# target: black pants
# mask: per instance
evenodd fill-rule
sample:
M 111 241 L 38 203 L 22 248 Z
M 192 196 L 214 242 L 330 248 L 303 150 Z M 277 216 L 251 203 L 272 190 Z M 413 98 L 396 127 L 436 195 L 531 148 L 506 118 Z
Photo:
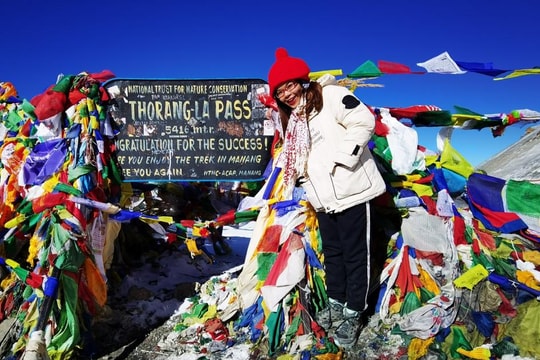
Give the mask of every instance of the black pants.
M 369 202 L 354 206 L 342 212 L 333 214 L 317 213 L 324 257 L 326 276 L 327 293 L 329 297 L 347 305 L 349 309 L 362 312 L 367 308 L 367 298 L 370 279 L 370 240 L 371 214 Z

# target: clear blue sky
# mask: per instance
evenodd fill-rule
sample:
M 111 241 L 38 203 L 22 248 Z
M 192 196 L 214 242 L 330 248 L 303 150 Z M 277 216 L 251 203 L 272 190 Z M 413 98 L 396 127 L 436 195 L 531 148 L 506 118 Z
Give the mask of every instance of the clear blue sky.
M 408 65 L 414 71 L 425 70 L 415 65 L 447 50 L 455 61 L 492 62 L 497 69 L 523 69 L 540 65 L 538 6 L 534 0 L 464 0 L 442 1 L 433 0 L 329 1 L 217 1 L 149 0 L 39 1 L 21 0 L 4 4 L 2 20 L 3 36 L 0 60 L 0 81 L 12 81 L 22 98 L 30 99 L 54 83 L 59 73 L 72 74 L 110 70 L 119 78 L 218 79 L 241 78 L 259 78 L 265 80 L 277 47 L 286 47 L 291 55 L 305 59 L 314 71 L 340 68 L 346 75 L 366 61 L 386 60 Z M 481 113 L 506 113 L 518 109 L 540 110 L 540 75 L 497 81 L 485 75 L 470 73 L 461 75 L 385 75 L 370 82 L 385 85 L 381 88 L 360 88 L 354 93 L 371 106 L 402 107 L 416 105 L 435 105 L 454 113 L 454 104 Z M 524 125 L 517 124 L 508 128 L 502 137 L 493 138 L 490 130 L 455 130 L 451 144 L 473 164 L 477 165 L 516 141 L 525 131 Z M 420 137 L 420 144 L 436 151 L 435 135 L 439 129 L 416 128 Z

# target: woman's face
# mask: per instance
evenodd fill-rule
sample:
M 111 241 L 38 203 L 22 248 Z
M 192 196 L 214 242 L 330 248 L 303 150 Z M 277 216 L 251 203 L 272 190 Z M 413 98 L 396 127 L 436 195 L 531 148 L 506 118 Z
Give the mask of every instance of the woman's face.
M 301 85 L 296 81 L 288 81 L 277 88 L 275 93 L 277 99 L 291 108 L 294 109 L 298 106 L 300 102 L 303 89 Z

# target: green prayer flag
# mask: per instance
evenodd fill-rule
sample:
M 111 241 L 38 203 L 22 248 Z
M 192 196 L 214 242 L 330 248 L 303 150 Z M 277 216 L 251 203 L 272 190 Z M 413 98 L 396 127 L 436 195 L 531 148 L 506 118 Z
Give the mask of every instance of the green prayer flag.
M 400 315 L 405 315 L 421 307 L 422 305 L 419 298 L 418 297 L 414 291 L 411 291 L 406 294 L 402 305 L 401 306 L 400 311 Z
M 452 340 L 450 348 L 450 352 L 453 358 L 456 359 L 463 358 L 457 351 L 458 348 L 461 348 L 465 350 L 469 351 L 473 349 L 460 327 L 455 326 L 451 326 L 452 333 L 451 331 Z
M 506 184 L 506 203 L 508 210 L 514 212 L 535 217 L 540 217 L 540 185 L 526 181 L 508 180 Z
M 11 269 L 21 281 L 25 282 L 29 274 L 29 271 L 25 269 L 20 267 L 21 266 L 17 266 L 12 268 Z
M 482 114 L 480 114 L 466 108 L 455 105 L 454 108 L 455 108 L 457 113 L 462 114 L 478 116 L 485 116 Z
M 54 190 L 76 196 L 81 197 L 79 196 L 83 196 L 82 192 L 71 185 L 69 184 L 59 182 L 55 187 Z
M 243 211 L 235 213 L 235 223 L 240 223 L 256 219 L 260 211 L 258 210 L 246 210 L 248 211 Z
M 516 279 L 516 269 L 515 265 L 510 264 L 504 259 L 499 258 L 495 257 L 492 257 L 492 263 L 496 273 L 512 279 Z
M 19 125 L 22 120 L 22 119 L 18 114 L 18 113 L 14 111 L 10 111 L 8 114 L 7 119 L 4 120 L 4 124 L 9 130 L 16 131 L 19 129 Z
M 314 307 L 314 312 L 316 313 L 320 311 L 325 307 L 328 302 L 328 297 L 324 280 L 317 270 L 315 270 L 312 275 L 313 281 L 313 292 L 311 296 L 311 301 Z
M 68 359 L 76 347 L 80 342 L 81 337 L 80 333 L 80 329 L 77 312 L 77 304 L 79 299 L 78 294 L 78 285 L 75 279 L 62 273 L 60 276 L 60 289 L 62 296 L 62 306 L 54 312 L 59 312 L 59 317 L 57 320 L 57 329 L 48 348 L 48 352 L 51 360 L 59 359 Z
M 382 73 L 375 63 L 371 60 L 367 60 L 353 71 L 353 72 L 347 75 L 348 78 L 354 78 L 352 79 L 363 78 L 371 78 L 378 77 L 382 75 Z
M 190 312 L 183 315 L 184 318 L 196 318 L 201 319 L 204 315 L 208 310 L 208 304 L 203 302 L 198 302 L 197 304 L 193 306 Z
M 412 120 L 415 126 L 419 127 L 424 126 L 434 127 L 435 126 L 444 126 L 453 125 L 454 122 L 452 118 L 452 114 L 448 111 L 441 110 L 437 111 L 425 111 L 417 113 L 415 117 Z
M 34 120 L 37 118 L 34 112 L 35 108 L 28 100 L 24 99 L 21 105 L 20 106 L 22 110 Z
M 96 167 L 92 165 L 88 164 L 83 165 L 73 168 L 69 167 L 68 174 L 68 181 L 72 183 L 73 182 L 80 177 L 84 175 L 92 173 L 96 171 Z
M 69 230 L 65 229 L 60 223 L 53 223 L 51 226 L 51 234 L 52 245 L 58 254 L 58 257 L 56 261 L 56 266 L 61 269 L 74 272 L 78 272 L 86 257 L 82 252 L 75 242 L 71 240 Z
M 33 213 L 32 206 L 32 202 L 30 201 L 26 198 L 24 198 L 21 202 L 17 208 L 17 212 L 24 215 L 29 215 Z
M 275 262 L 277 257 L 277 253 L 269 252 L 261 252 L 257 254 L 257 259 L 258 267 L 256 271 L 258 281 L 262 281 L 266 279 L 270 270 Z
M 74 77 L 75 76 L 63 76 L 60 80 L 52 89 L 52 90 L 57 92 L 61 92 L 67 95 L 70 89 L 72 81 Z
M 110 166 L 111 173 L 112 177 L 108 177 L 109 174 L 103 178 L 108 178 L 114 181 L 115 183 L 120 184 L 122 181 L 122 176 L 121 172 L 114 161 L 110 160 L 108 165 Z
M 421 303 L 425 303 L 432 299 L 435 295 L 430 291 L 424 287 L 420 287 L 420 301 Z
M 294 317 L 291 322 L 285 333 L 285 338 L 286 343 L 290 343 L 291 341 L 296 335 L 301 323 L 302 319 L 301 315 L 299 314 L 295 316 Z
M 283 321 L 282 306 L 280 302 L 277 311 L 271 312 L 265 322 L 268 329 L 269 353 L 271 356 L 275 354 L 279 348 L 279 343 L 280 343 L 282 323 Z
M 388 164 L 389 168 L 391 168 L 392 156 L 389 146 L 388 141 L 386 137 L 374 135 L 372 138 L 375 144 L 374 153 L 380 157 L 382 159 Z

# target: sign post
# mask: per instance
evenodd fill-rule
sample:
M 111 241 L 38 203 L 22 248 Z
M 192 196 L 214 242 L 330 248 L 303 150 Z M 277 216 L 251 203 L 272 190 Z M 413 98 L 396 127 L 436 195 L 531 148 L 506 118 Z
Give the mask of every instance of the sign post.
M 265 126 L 265 108 L 256 95 L 267 88 L 267 84 L 263 80 L 249 79 L 221 80 L 155 80 L 113 79 L 103 85 L 111 96 L 110 114 L 121 130 L 117 137 L 118 159 L 126 181 L 130 182 L 145 181 L 247 181 L 261 180 L 270 156 L 269 151 L 274 133 Z

